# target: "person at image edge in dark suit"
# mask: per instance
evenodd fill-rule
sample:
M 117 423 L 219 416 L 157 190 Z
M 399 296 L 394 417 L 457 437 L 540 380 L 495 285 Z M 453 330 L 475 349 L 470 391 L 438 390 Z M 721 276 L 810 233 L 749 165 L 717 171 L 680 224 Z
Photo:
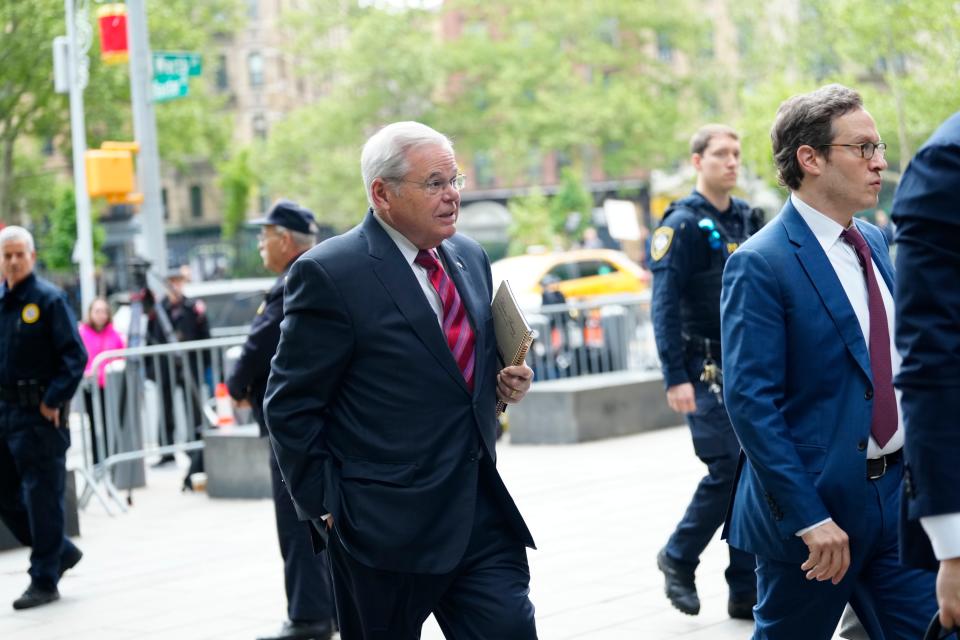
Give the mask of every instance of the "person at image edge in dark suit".
M 280 200 L 274 204 L 265 217 L 251 222 L 262 227 L 258 240 L 259 251 L 265 267 L 279 276 L 259 307 L 236 365 L 227 382 L 230 395 L 240 404 L 248 403 L 264 437 L 267 433 L 262 405 L 270 369 L 270 363 L 279 342 L 286 274 L 296 258 L 315 245 L 317 228 L 312 212 L 292 201 Z M 326 552 L 314 555 L 308 532 L 300 523 L 271 449 L 269 460 L 279 544 L 283 560 L 288 618 L 277 633 L 259 640 L 282 640 L 298 638 L 325 640 L 332 636 L 334 614 L 332 589 Z
M 899 565 L 897 527 L 903 471 L 901 452 L 904 434 L 892 380 L 901 363 L 893 345 L 893 270 L 882 233 L 873 225 L 853 218 L 855 213 L 876 206 L 886 159 L 877 126 L 855 91 L 832 84 L 781 103 L 770 134 L 780 180 L 792 191 L 780 214 L 732 254 L 724 269 L 721 317 L 726 406 L 744 453 L 725 532 L 731 545 L 757 555 L 757 599 L 754 640 L 830 640 L 848 601 L 872 639 L 917 640 L 935 610 L 933 574 Z
M 938 570 L 937 593 L 941 622 L 945 628 L 960 626 L 960 425 L 957 421 L 960 408 L 960 223 L 960 113 L 955 114 L 940 127 L 914 157 L 900 181 L 894 201 L 893 218 L 896 225 L 898 283 L 896 292 L 897 314 L 897 344 L 904 359 L 896 382 L 901 391 L 906 441 L 905 512 L 902 519 L 901 555 L 906 563 Z
M 265 415 L 279 466 L 301 517 L 310 521 L 316 542 L 328 545 L 342 640 L 414 640 L 431 612 L 447 638 L 519 640 L 536 639 L 526 548 L 535 544 L 496 467 L 496 403 L 521 401 L 531 384 L 533 371 L 525 365 L 498 368 L 491 312 L 492 282 L 488 257 L 477 243 L 455 232 L 464 177 L 459 174 L 451 142 L 435 130 L 413 121 L 386 125 L 364 144 L 360 167 L 371 208 L 357 227 L 310 250 L 294 263 L 288 275 L 281 338 L 267 388 Z

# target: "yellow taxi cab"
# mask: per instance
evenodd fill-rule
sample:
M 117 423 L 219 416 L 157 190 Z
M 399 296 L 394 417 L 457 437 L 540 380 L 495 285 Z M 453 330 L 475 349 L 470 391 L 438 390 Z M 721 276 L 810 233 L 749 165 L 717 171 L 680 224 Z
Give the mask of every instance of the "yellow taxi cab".
M 621 252 L 607 249 L 579 249 L 570 251 L 523 255 L 501 259 L 491 264 L 494 290 L 504 278 L 508 281 L 521 306 L 526 308 L 539 307 L 542 292 L 542 283 L 546 277 L 567 301 L 580 300 L 601 296 L 643 292 L 649 287 L 650 274 Z

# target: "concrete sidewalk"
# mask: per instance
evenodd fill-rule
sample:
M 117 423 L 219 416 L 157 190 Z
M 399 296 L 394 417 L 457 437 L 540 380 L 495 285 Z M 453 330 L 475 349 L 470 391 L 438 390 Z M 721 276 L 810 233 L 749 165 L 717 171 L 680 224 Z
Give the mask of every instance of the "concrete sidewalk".
M 663 595 L 663 580 L 654 558 L 680 516 L 704 469 L 694 456 L 686 427 L 635 436 L 569 446 L 499 446 L 499 467 L 540 548 L 529 553 L 539 633 L 542 640 L 698 639 L 742 640 L 751 636 L 752 624 L 727 618 L 724 575 L 726 547 L 717 538 L 709 547 L 698 572 L 698 585 L 703 604 L 700 616 L 690 617 L 673 610 Z M 134 505 L 128 514 L 110 518 L 94 500 L 82 515 L 79 544 L 87 555 L 61 582 L 62 601 L 33 610 L 15 612 L 9 605 L 27 585 L 28 551 L 0 552 L 0 637 L 5 640 L 250 639 L 273 630 L 285 616 L 282 570 L 270 500 L 211 500 L 204 494 L 181 494 L 178 489 L 183 469 L 170 468 L 148 473 L 149 488 L 134 492 Z M 432 619 L 424 626 L 424 640 L 443 638 Z

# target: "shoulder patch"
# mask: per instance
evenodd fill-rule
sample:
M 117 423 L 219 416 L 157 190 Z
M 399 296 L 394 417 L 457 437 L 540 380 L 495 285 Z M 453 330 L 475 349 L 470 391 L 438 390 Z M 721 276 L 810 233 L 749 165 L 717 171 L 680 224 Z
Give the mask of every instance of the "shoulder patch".
M 674 233 L 674 229 L 670 227 L 660 226 L 654 233 L 651 242 L 651 257 L 654 261 L 658 261 L 665 256 L 671 246 Z
M 40 311 L 38 306 L 32 302 L 23 307 L 21 315 L 23 322 L 30 324 L 37 322 L 40 317 Z

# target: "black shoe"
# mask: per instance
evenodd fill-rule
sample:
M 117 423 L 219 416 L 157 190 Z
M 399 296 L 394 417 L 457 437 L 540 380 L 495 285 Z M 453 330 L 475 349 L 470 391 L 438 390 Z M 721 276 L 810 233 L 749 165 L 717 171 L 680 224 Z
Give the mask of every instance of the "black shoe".
M 18 599 L 13 602 L 13 608 L 17 610 L 22 610 L 44 605 L 55 601 L 59 599 L 60 595 L 55 586 L 52 590 L 42 588 L 32 582 L 27 589 Z
M 172 454 L 163 454 L 159 460 L 151 465 L 151 468 L 159 468 L 176 462 L 176 457 Z
M 187 475 L 183 480 L 181 488 L 181 493 L 190 492 L 194 492 L 194 487 L 190 475 Z
M 263 636 L 257 640 L 328 640 L 332 637 L 333 631 L 331 622 L 297 622 L 288 620 L 283 623 L 280 629 L 275 635 Z
M 731 618 L 735 619 L 750 620 L 754 620 L 753 608 L 757 601 L 756 593 L 745 595 L 731 595 L 728 601 L 728 613 Z
M 67 553 L 61 556 L 60 561 L 59 576 L 62 577 L 67 570 L 71 569 L 79 563 L 83 556 L 83 554 L 81 550 L 75 547 L 71 547 L 71 550 Z
M 697 615 L 700 610 L 700 602 L 695 585 L 694 576 L 692 572 L 683 568 L 666 554 L 666 550 L 662 549 L 657 556 L 657 566 L 663 573 L 665 577 L 665 594 L 675 608 L 688 615 Z

